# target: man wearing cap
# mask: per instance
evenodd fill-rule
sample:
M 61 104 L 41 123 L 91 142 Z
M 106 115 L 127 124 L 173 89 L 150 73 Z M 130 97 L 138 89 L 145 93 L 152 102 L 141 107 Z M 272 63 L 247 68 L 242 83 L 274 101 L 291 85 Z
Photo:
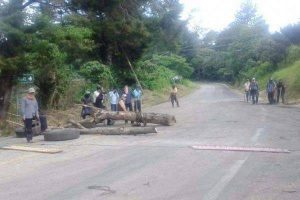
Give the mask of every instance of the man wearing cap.
M 32 140 L 33 135 L 32 130 L 32 123 L 33 119 L 35 119 L 39 120 L 38 105 L 38 104 L 35 97 L 35 89 L 33 88 L 29 88 L 27 95 L 22 99 L 21 108 L 23 119 L 25 126 L 25 131 L 27 142 L 31 142 Z

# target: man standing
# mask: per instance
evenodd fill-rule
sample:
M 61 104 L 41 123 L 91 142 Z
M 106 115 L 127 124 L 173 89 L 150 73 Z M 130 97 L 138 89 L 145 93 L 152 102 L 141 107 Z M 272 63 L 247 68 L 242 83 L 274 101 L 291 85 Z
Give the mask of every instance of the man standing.
M 124 90 L 124 92 L 122 96 L 125 98 L 125 107 L 127 111 L 133 111 L 132 104 L 132 95 L 127 85 L 125 85 Z M 129 123 L 127 122 L 129 121 L 125 120 L 125 124 Z M 131 125 L 132 124 L 135 122 L 131 121 Z
M 33 119 L 35 119 L 39 120 L 38 105 L 38 104 L 35 97 L 35 89 L 33 88 L 29 88 L 27 95 L 22 99 L 21 108 L 24 123 L 25 127 L 25 131 L 27 142 L 31 142 L 32 140 L 33 135 L 32 130 L 32 123 Z
M 87 117 L 85 116 L 91 115 L 92 110 L 90 106 L 93 101 L 91 95 L 90 91 L 88 90 L 87 90 L 84 95 L 82 99 L 81 100 L 81 101 L 83 105 L 81 115 L 84 120 Z
M 117 109 L 117 105 L 119 100 L 119 95 L 116 89 L 114 87 L 113 90 L 109 92 L 109 95 L 111 107 L 111 111 L 115 111 L 116 113 Z
M 177 96 L 177 88 L 174 84 L 172 87 L 172 90 L 170 94 L 171 104 L 172 102 L 172 107 L 174 107 L 174 103 L 176 102 L 178 108 L 179 106 L 179 104 Z
M 285 103 L 285 97 L 284 99 L 285 93 L 285 86 L 282 81 L 283 80 L 279 80 L 277 87 L 277 103 L 279 103 L 279 100 L 281 96 L 282 102 L 283 103 Z
M 134 111 L 137 112 L 141 112 L 141 103 L 142 93 L 141 88 L 142 87 L 138 86 L 134 89 L 133 93 L 134 99 Z
M 252 78 L 252 80 L 250 84 L 250 94 L 252 98 L 252 104 L 257 104 L 258 102 L 259 92 L 259 88 L 258 84 L 255 79 L 256 78 Z
M 97 85 L 97 87 L 95 91 L 93 92 L 92 97 L 93 104 L 95 105 L 96 101 L 96 97 L 97 98 L 101 91 L 101 86 L 99 85 Z
M 103 109 L 104 108 L 105 108 L 104 104 L 103 104 L 105 92 L 100 88 L 99 90 L 97 87 L 97 92 L 99 93 L 98 96 L 97 96 L 95 101 L 94 104 L 95 107 Z
M 249 101 L 250 89 L 250 81 L 248 78 L 247 81 L 244 85 L 245 92 L 245 96 L 247 103 Z
M 271 104 L 275 103 L 274 95 L 275 93 L 276 85 L 271 77 L 268 82 L 266 87 L 266 91 L 268 96 L 269 103 Z

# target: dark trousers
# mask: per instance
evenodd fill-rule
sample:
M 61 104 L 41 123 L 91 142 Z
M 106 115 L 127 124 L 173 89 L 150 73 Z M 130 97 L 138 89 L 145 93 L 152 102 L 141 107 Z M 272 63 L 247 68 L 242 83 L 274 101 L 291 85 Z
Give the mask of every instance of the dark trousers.
M 134 103 L 134 111 L 137 112 L 141 112 L 141 100 L 135 100 Z
M 111 104 L 111 111 L 117 111 L 117 104 Z
M 270 104 L 271 104 L 275 103 L 274 98 L 274 92 L 268 92 L 268 99 Z
M 258 91 L 254 90 L 253 90 L 250 92 L 252 100 L 252 104 L 257 104 L 258 102 L 258 98 L 259 94 Z
M 31 141 L 33 136 L 32 127 L 32 123 L 33 119 L 31 118 L 26 118 L 24 122 L 25 126 L 25 133 L 27 141 Z
M 177 95 L 175 94 L 171 94 L 171 99 L 172 107 L 174 107 L 174 104 L 176 101 L 177 107 L 179 107 L 179 103 L 177 97 Z
M 133 111 L 132 104 L 133 103 L 125 103 L 125 107 L 127 111 Z M 128 123 L 127 119 L 126 121 L 125 119 L 125 123 Z M 131 124 L 135 123 L 133 122 L 135 121 L 131 121 Z

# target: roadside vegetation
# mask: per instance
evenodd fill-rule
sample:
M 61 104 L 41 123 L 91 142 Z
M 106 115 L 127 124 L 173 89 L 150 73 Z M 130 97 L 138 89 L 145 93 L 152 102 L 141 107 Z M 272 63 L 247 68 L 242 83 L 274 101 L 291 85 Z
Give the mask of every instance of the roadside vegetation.
M 228 82 L 233 84 L 240 85 L 248 78 L 256 77 L 262 87 L 271 76 L 277 79 L 283 79 L 287 87 L 287 94 L 292 98 L 299 98 L 300 90 L 299 72 L 300 48 L 300 23 L 287 26 L 279 32 L 270 33 L 267 25 L 262 17 L 258 15 L 255 7 L 251 1 L 245 1 L 237 13 L 233 22 L 220 32 L 206 31 L 202 29 L 192 30 L 188 29 L 188 21 L 181 18 L 183 7 L 178 0 L 133 0 L 100 1 L 96 0 L 44 1 L 7 0 L 0 2 L 0 121 L 6 118 L 8 111 L 14 112 L 18 109 L 14 106 L 16 90 L 25 90 L 30 85 L 21 85 L 17 79 L 28 73 L 33 74 L 35 78 L 33 84 L 38 89 L 38 97 L 42 110 L 67 110 L 79 103 L 83 93 L 87 90 L 94 91 L 97 85 L 101 85 L 107 91 L 114 87 L 122 89 L 124 85 L 134 86 L 141 84 L 147 97 L 144 101 L 150 105 L 167 100 L 171 84 L 178 83 L 179 90 L 183 94 L 196 87 L 189 81 L 207 80 Z

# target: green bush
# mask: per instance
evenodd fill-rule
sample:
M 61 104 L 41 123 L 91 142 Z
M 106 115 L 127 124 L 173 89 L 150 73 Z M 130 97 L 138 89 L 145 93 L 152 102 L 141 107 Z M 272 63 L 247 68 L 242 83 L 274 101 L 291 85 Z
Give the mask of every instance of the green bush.
M 179 75 L 185 77 L 183 78 L 188 78 L 191 76 L 193 72 L 193 68 L 191 67 L 190 67 L 185 58 L 182 57 L 174 54 L 172 54 L 167 56 L 163 55 L 153 55 L 152 59 L 150 59 L 151 62 L 157 65 L 166 67 L 167 68 L 173 71 Z
M 176 75 L 173 71 L 169 69 L 164 66 L 153 63 L 152 60 L 148 60 L 144 61 L 141 61 L 137 63 L 136 69 L 136 73 L 143 86 L 144 87 L 151 90 L 160 90 L 167 87 L 170 87 L 170 79 Z
M 113 76 L 112 74 L 111 67 L 100 63 L 101 62 L 95 61 L 91 61 L 86 63 L 80 68 L 80 73 L 85 79 L 90 81 L 93 84 L 99 84 L 105 88 L 109 88 L 113 85 L 115 81 Z

